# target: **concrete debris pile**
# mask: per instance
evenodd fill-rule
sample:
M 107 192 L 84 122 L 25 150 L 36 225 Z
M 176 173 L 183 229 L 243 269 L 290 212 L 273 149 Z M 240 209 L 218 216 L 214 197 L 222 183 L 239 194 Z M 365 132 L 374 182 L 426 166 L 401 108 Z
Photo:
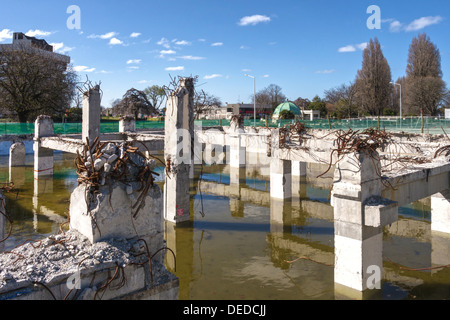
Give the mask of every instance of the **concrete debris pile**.
M 153 171 L 155 165 L 155 161 L 148 158 L 139 151 L 137 147 L 132 146 L 133 142 L 123 142 L 119 143 L 109 142 L 100 143 L 98 137 L 90 146 L 88 138 L 81 155 L 78 152 L 75 161 L 78 177 L 78 183 L 86 185 L 90 194 L 94 194 L 98 193 L 100 186 L 110 185 L 115 182 L 119 182 L 126 186 L 127 193 L 133 202 L 134 217 L 138 214 L 140 209 L 145 205 L 144 200 L 150 188 L 154 183 L 154 175 L 160 175 Z M 136 199 L 135 192 L 140 192 L 140 194 Z
M 88 239 L 77 232 L 70 231 L 64 234 L 59 234 L 37 241 L 29 240 L 13 249 L 0 255 L 0 300 L 19 299 L 48 300 L 96 300 L 118 298 L 134 291 L 140 291 L 157 286 L 161 282 L 167 282 L 170 276 L 161 263 L 152 259 L 144 241 L 135 239 L 129 240 L 122 238 L 118 238 L 91 244 Z

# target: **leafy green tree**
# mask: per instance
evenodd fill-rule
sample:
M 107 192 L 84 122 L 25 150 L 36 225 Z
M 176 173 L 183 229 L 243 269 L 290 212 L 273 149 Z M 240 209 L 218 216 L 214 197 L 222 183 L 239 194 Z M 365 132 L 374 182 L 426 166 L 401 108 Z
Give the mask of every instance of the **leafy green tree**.
M 311 110 L 319 110 L 321 115 L 321 117 L 326 117 L 327 113 L 326 102 L 322 100 L 319 96 L 316 95 L 308 106 L 307 108 Z

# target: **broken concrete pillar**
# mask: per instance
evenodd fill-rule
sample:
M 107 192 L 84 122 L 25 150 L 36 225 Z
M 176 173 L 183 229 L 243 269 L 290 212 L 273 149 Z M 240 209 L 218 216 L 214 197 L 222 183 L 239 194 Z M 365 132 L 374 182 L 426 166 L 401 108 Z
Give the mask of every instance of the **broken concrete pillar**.
M 101 101 L 100 86 L 98 85 L 83 94 L 83 100 L 82 123 L 82 140 L 84 144 L 87 137 L 91 144 L 96 138 L 100 136 L 100 130 L 101 108 Z
M 19 142 L 12 144 L 10 148 L 9 167 L 20 167 L 25 166 L 25 161 L 26 153 L 25 146 L 23 142 Z
M 190 177 L 193 173 L 194 159 L 193 149 L 194 137 L 194 114 L 193 110 L 194 106 L 194 84 L 192 78 L 184 78 L 180 80 L 179 86 L 175 91 L 171 93 L 167 100 L 166 116 L 165 121 L 165 151 L 166 172 L 164 190 L 164 218 L 168 221 L 176 223 L 186 222 L 190 220 L 190 193 L 189 189 L 190 181 Z
M 292 197 L 292 187 L 291 164 L 291 160 L 284 160 L 276 158 L 271 158 L 270 169 L 270 194 L 271 198 L 280 199 L 288 199 Z
M 134 118 L 130 117 L 122 117 L 119 121 L 119 133 L 131 132 L 135 132 L 136 130 L 136 122 Z
M 383 266 L 382 261 L 382 227 L 395 221 L 398 216 L 396 204 L 381 198 L 381 194 L 383 186 L 380 175 L 381 167 L 378 155 L 374 153 L 359 152 L 361 153 L 351 153 L 342 155 L 336 166 L 332 194 L 331 203 L 334 209 L 335 231 L 335 283 L 360 291 L 364 291 L 368 289 L 380 289 Z
M 35 134 L 33 147 L 34 153 L 34 177 L 53 175 L 54 158 L 53 157 L 53 150 L 41 147 L 40 138 L 54 136 L 54 125 L 53 121 L 51 117 L 42 115 L 38 117 L 35 123 Z
M 445 190 L 445 191 L 435 194 L 431 197 L 431 230 L 433 231 L 445 233 L 450 234 L 450 190 Z

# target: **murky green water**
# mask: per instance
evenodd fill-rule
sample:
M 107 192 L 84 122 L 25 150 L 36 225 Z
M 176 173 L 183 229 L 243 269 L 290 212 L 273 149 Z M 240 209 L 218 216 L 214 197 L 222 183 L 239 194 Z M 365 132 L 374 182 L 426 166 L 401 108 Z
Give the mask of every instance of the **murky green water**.
M 180 279 L 180 299 L 250 300 L 316 300 L 341 298 L 341 293 L 337 293 L 334 281 L 334 234 L 333 211 L 329 203 L 330 189 L 329 180 L 304 179 L 300 181 L 299 195 L 286 202 L 270 201 L 269 190 L 269 179 L 262 167 L 248 168 L 244 179 L 238 189 L 230 185 L 229 166 L 196 167 L 197 176 L 203 171 L 201 183 L 196 178 L 191 185 L 193 221 L 178 227 L 168 223 L 166 235 L 167 244 L 176 254 L 176 272 L 172 256 L 167 253 L 166 264 Z M 387 299 L 450 299 L 450 268 L 418 270 L 406 270 L 405 268 L 427 268 L 450 261 L 450 240 L 437 239 L 430 231 L 430 207 L 426 200 L 400 209 L 400 220 L 383 231 L 383 251 L 384 265 L 382 291 L 374 298 Z M 14 220 L 12 235 L 6 242 L 6 251 L 30 239 L 39 239 L 58 232 L 60 225 L 66 221 L 70 194 L 77 184 L 72 155 L 55 153 L 55 172 L 53 180 L 40 179 L 38 184 L 33 177 L 33 156 L 27 157 L 27 166 L 12 173 L 19 192 L 6 194 L 8 210 Z M 0 160 L 0 183 L 9 181 L 8 158 L 3 156 Z M 282 222 L 274 217 L 274 212 L 282 212 Z M 300 257 L 308 258 L 294 261 Z

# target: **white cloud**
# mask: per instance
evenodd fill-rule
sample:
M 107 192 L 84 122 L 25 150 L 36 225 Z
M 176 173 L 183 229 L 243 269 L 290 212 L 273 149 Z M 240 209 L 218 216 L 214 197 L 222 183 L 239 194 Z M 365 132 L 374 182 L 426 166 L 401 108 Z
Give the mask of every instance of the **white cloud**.
M 127 61 L 127 64 L 137 64 L 141 63 L 142 60 L 140 59 L 131 59 Z
M 338 52 L 342 52 L 340 53 L 347 52 L 352 52 L 356 51 L 356 48 L 352 45 L 347 45 L 349 46 L 342 47 L 338 49 Z
M 212 43 L 211 46 L 221 46 L 224 44 L 221 42 L 214 42 L 216 43 Z
M 391 32 L 400 32 L 403 26 L 399 21 L 396 20 L 391 22 L 389 28 Z
M 106 39 L 110 39 L 116 36 L 117 35 L 119 35 L 115 32 L 111 32 L 101 35 L 97 35 L 93 34 L 88 36 L 88 38 L 94 39 L 95 38 Z
M 0 42 L 4 42 L 3 41 L 11 39 L 12 40 L 13 35 L 13 31 L 12 31 L 8 29 L 4 29 L 0 31 Z
M 184 66 L 178 66 L 176 67 L 168 67 L 164 69 L 167 71 L 182 71 L 184 70 Z
M 136 83 L 142 84 L 146 84 L 152 81 L 145 80 L 141 80 Z
M 343 53 L 350 52 L 354 52 L 358 50 L 356 49 L 363 50 L 367 47 L 368 43 L 367 42 L 363 42 L 363 43 L 353 45 L 349 45 L 342 47 L 338 49 L 338 52 Z
M 241 45 L 240 48 L 242 50 L 247 50 L 251 48 L 249 46 Z
M 172 50 L 161 50 L 160 53 L 162 55 L 169 55 L 176 54 L 176 51 Z
M 204 76 L 204 79 L 212 79 L 222 77 L 222 75 L 220 74 L 210 74 L 212 75 L 208 75 Z
M 415 31 L 420 30 L 426 27 L 431 25 L 440 23 L 443 19 L 439 16 L 432 17 L 434 16 L 429 16 L 427 17 L 422 17 L 413 21 L 407 27 L 406 25 L 405 31 L 409 32 L 410 31 Z
M 34 37 L 41 37 L 48 36 L 52 34 L 52 32 L 49 32 L 36 29 L 37 30 L 29 30 L 26 34 L 27 36 Z
M 96 70 L 95 68 L 90 68 L 86 66 L 75 66 L 73 69 L 74 71 L 79 72 L 88 72 L 86 73 L 92 72 Z
M 190 45 L 191 43 L 187 41 L 183 40 L 179 41 L 175 41 L 175 44 L 178 45 Z
M 356 47 L 361 50 L 365 50 L 368 45 L 368 43 L 366 42 L 358 44 L 357 43 Z
M 109 44 L 112 45 L 122 45 L 123 43 L 124 42 L 120 40 L 114 37 L 115 38 L 111 38 Z
M 134 32 L 132 33 L 131 33 L 130 37 L 132 38 L 136 38 L 140 36 L 141 34 L 142 33 Z
M 330 74 L 336 72 L 336 70 L 334 69 L 327 69 L 323 70 L 319 70 L 314 73 L 318 74 Z
M 243 69 L 240 71 L 245 72 L 249 72 L 252 70 L 250 69 Z
M 167 49 L 171 48 L 170 47 L 170 43 L 169 40 L 163 37 L 160 41 L 157 42 L 157 44 L 162 46 L 166 48 Z
M 271 77 L 267 74 L 262 76 L 264 77 L 262 78 L 267 78 Z
M 206 59 L 205 57 L 195 56 L 189 55 L 185 55 L 187 56 L 182 56 L 178 57 L 181 59 L 188 60 L 201 60 Z
M 255 25 L 261 23 L 267 23 L 271 21 L 272 20 L 268 17 L 263 15 L 253 15 L 251 16 L 246 16 L 240 19 L 238 25 L 243 26 L 251 25 Z
M 112 72 L 104 70 L 100 70 L 102 71 L 98 71 L 97 73 L 104 74 L 111 74 Z
M 64 54 L 73 50 L 75 48 L 64 46 L 64 43 L 60 42 L 62 43 L 50 43 L 51 46 L 53 46 L 54 52 L 55 52 L 59 53 Z

